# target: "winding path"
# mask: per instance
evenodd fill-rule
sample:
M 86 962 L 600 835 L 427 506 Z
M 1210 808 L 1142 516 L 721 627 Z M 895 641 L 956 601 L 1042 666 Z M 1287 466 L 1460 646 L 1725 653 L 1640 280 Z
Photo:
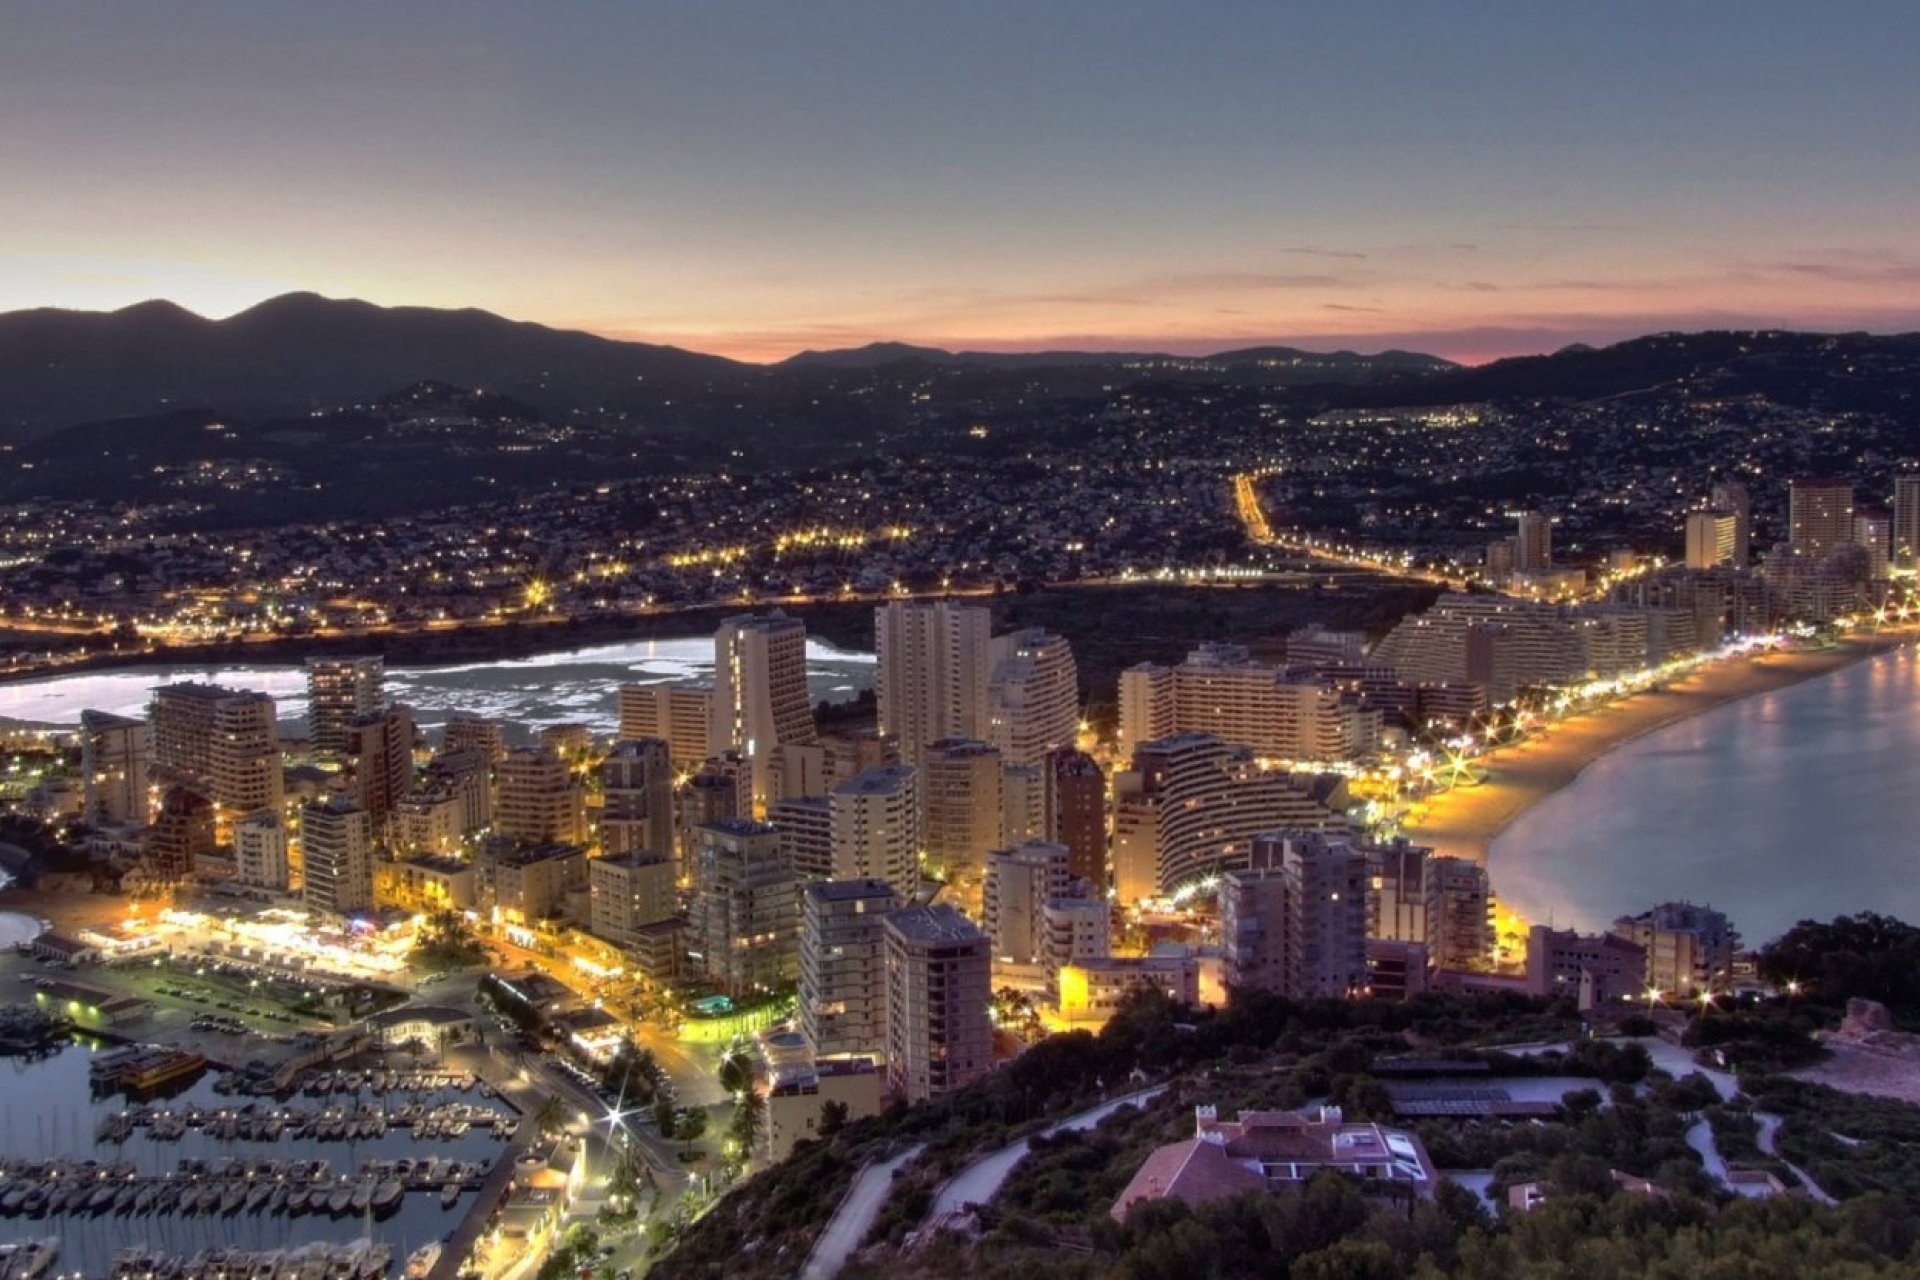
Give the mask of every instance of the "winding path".
M 870 1230 L 898 1171 L 921 1154 L 925 1144 L 917 1144 L 890 1160 L 866 1166 L 857 1176 L 827 1225 L 818 1238 L 801 1273 L 802 1280 L 832 1280 Z

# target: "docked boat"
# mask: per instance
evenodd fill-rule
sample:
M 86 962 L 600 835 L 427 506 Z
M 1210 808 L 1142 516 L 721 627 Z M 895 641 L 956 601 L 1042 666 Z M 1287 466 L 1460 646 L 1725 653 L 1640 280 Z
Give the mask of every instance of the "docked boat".
M 443 1251 L 443 1245 L 436 1241 L 424 1245 L 414 1251 L 408 1258 L 405 1271 L 406 1280 L 423 1280 L 430 1275 L 440 1258 Z
M 404 1184 L 396 1177 L 389 1177 L 379 1183 L 373 1194 L 371 1202 L 374 1210 L 382 1212 L 397 1206 L 404 1195 Z
M 335 1189 L 330 1193 L 327 1203 L 329 1212 L 337 1216 L 346 1213 L 351 1205 L 353 1194 L 352 1187 L 343 1186 Z
M 443 1207 L 450 1208 L 457 1202 L 464 1189 L 458 1181 L 449 1180 L 443 1189 L 441 1199 Z

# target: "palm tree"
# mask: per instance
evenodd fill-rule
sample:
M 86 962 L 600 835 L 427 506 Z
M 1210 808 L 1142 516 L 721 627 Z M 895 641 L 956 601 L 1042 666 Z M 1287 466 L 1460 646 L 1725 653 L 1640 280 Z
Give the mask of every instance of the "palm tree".
M 709 1118 L 708 1112 L 701 1108 L 689 1108 L 677 1113 L 673 1135 L 683 1141 L 683 1156 L 691 1153 L 692 1144 L 700 1139 L 707 1129 Z
M 535 1114 L 535 1122 L 540 1132 L 546 1136 L 554 1136 L 564 1129 L 566 1122 L 566 1109 L 558 1093 L 548 1095 Z
M 751 1163 L 756 1143 L 765 1127 L 766 1111 L 766 1101 L 750 1086 L 739 1094 L 731 1125 L 731 1135 L 740 1145 L 743 1163 Z

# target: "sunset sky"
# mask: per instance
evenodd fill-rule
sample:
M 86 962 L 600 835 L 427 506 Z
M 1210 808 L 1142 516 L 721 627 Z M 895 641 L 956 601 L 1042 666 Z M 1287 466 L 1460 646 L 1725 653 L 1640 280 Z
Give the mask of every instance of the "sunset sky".
M 24 3 L 0 0 L 0 307 L 114 307 L 160 295 L 215 316 L 295 288 L 392 304 L 458 306 L 755 359 L 882 339 L 978 347 L 1098 346 L 1201 350 L 1251 342 L 1413 347 L 1471 360 L 1664 329 L 1720 326 L 1920 329 L 1920 4 L 1292 3 L 1270 0 L 587 2 Z

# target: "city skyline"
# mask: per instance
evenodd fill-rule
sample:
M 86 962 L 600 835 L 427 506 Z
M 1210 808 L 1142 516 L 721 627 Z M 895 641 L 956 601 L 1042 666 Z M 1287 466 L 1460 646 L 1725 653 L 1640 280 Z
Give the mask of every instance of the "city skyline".
M 1782 13 L 1756 24 L 1731 5 L 1621 9 L 1598 18 L 1501 6 L 1484 10 L 1065 7 L 1037 25 L 1009 6 L 942 15 L 842 4 L 793 12 L 774 6 L 528 18 L 511 8 L 410 6 L 403 14 L 206 5 L 162 15 L 134 6 L 16 13 L 0 63 L 0 144 L 36 182 L 0 215 L 0 311 L 46 305 L 104 310 L 159 296 L 216 317 L 301 288 L 393 305 L 477 306 L 522 319 L 758 360 L 882 339 L 977 349 L 1132 348 L 1192 353 L 1269 340 L 1311 347 L 1411 347 L 1470 362 L 1659 330 L 1724 327 L 1897 330 L 1919 326 L 1920 245 L 1906 215 L 1920 190 L 1893 165 L 1919 107 L 1898 54 L 1913 13 L 1879 6 L 1847 23 Z

